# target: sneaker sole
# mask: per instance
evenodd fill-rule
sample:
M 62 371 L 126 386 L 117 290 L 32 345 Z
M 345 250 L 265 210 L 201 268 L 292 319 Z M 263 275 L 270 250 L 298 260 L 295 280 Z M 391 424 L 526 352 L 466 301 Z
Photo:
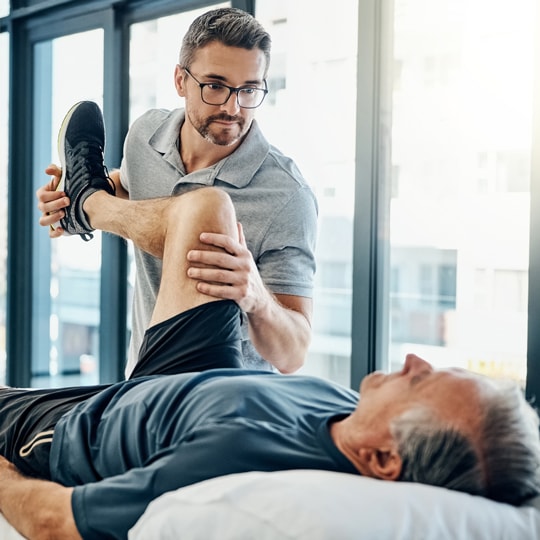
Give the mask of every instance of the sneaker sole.
M 58 149 L 61 168 L 62 172 L 60 180 L 57 186 L 55 191 L 63 191 L 65 183 L 65 177 L 66 173 L 65 168 L 65 136 L 69 122 L 75 111 L 79 107 L 82 101 L 72 106 L 67 113 L 64 118 L 61 125 L 58 136 L 57 143 Z M 58 222 L 50 225 L 51 230 L 55 230 Z

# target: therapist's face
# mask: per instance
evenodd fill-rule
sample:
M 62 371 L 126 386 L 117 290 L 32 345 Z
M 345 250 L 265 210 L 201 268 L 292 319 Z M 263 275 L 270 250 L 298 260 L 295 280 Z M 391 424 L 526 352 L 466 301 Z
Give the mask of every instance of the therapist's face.
M 175 75 L 176 87 L 180 96 L 185 98 L 186 120 L 191 128 L 208 142 L 221 146 L 232 146 L 239 144 L 250 128 L 256 109 L 243 108 L 239 106 L 237 95 L 232 93 L 226 103 L 219 105 L 210 105 L 202 100 L 200 83 L 210 83 L 221 84 L 235 88 L 244 87 L 263 88 L 266 59 L 263 52 L 256 48 L 250 50 L 227 46 L 219 42 L 212 42 L 198 50 L 189 69 L 191 77 L 178 65 Z

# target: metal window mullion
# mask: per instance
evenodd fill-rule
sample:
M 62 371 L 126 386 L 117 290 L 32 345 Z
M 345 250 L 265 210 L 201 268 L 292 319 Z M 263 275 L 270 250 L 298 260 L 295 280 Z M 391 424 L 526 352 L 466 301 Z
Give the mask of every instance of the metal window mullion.
M 381 6 L 379 0 L 359 0 L 358 11 L 358 41 L 357 84 L 355 208 L 353 239 L 353 274 L 351 356 L 351 387 L 357 388 L 362 378 L 377 367 L 381 340 L 382 312 L 379 306 L 381 302 L 381 290 L 384 260 L 381 256 L 381 246 L 378 236 L 380 213 L 380 198 L 381 192 L 379 135 L 381 44 L 382 27 Z
M 32 254 L 33 213 L 29 209 L 35 204 L 32 189 L 32 147 L 30 134 L 32 130 L 32 90 L 33 86 L 32 51 L 24 25 L 12 21 L 10 27 L 10 91 L 8 190 L 8 234 L 7 279 L 6 348 L 7 355 L 6 372 L 6 381 L 8 385 L 25 387 L 30 385 L 32 348 L 32 277 L 34 272 Z M 19 67 L 27 66 L 26 70 Z
M 528 308 L 527 376 L 526 387 L 527 398 L 536 400 L 536 407 L 540 398 L 540 9 L 536 9 L 535 40 L 534 86 L 536 90 L 533 94 L 533 125 L 531 150 L 530 207 L 530 224 Z
M 126 243 L 123 239 L 102 233 L 102 253 L 100 303 L 100 337 L 99 344 L 100 382 L 114 382 L 123 379 L 126 360 L 127 342 L 127 288 L 128 260 Z M 123 141 L 128 126 L 129 116 L 129 27 L 119 11 L 112 9 L 107 12 L 104 28 L 104 114 L 106 129 L 106 144 L 105 161 L 109 168 L 118 168 L 122 157 Z

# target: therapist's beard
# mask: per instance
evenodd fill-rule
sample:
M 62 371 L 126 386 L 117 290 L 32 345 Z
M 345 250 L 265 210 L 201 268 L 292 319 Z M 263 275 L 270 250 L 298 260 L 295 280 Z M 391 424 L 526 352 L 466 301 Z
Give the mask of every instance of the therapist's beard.
M 221 146 L 230 146 L 242 139 L 248 130 L 245 126 L 246 123 L 244 118 L 225 114 L 220 114 L 207 117 L 204 122 L 197 125 L 192 123 L 202 137 L 209 142 Z M 221 121 L 236 122 L 235 126 L 233 126 L 234 134 L 229 129 L 221 128 L 216 133 L 216 129 L 212 130 L 212 125 L 214 121 Z

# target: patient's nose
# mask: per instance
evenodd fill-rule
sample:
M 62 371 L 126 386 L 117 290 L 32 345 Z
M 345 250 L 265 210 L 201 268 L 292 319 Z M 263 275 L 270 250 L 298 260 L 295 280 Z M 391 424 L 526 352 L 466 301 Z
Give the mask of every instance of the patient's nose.
M 432 371 L 434 370 L 433 366 L 426 361 L 416 355 L 411 353 L 406 355 L 405 363 L 403 369 L 402 374 L 408 374 L 415 375 L 421 372 L 426 371 Z

